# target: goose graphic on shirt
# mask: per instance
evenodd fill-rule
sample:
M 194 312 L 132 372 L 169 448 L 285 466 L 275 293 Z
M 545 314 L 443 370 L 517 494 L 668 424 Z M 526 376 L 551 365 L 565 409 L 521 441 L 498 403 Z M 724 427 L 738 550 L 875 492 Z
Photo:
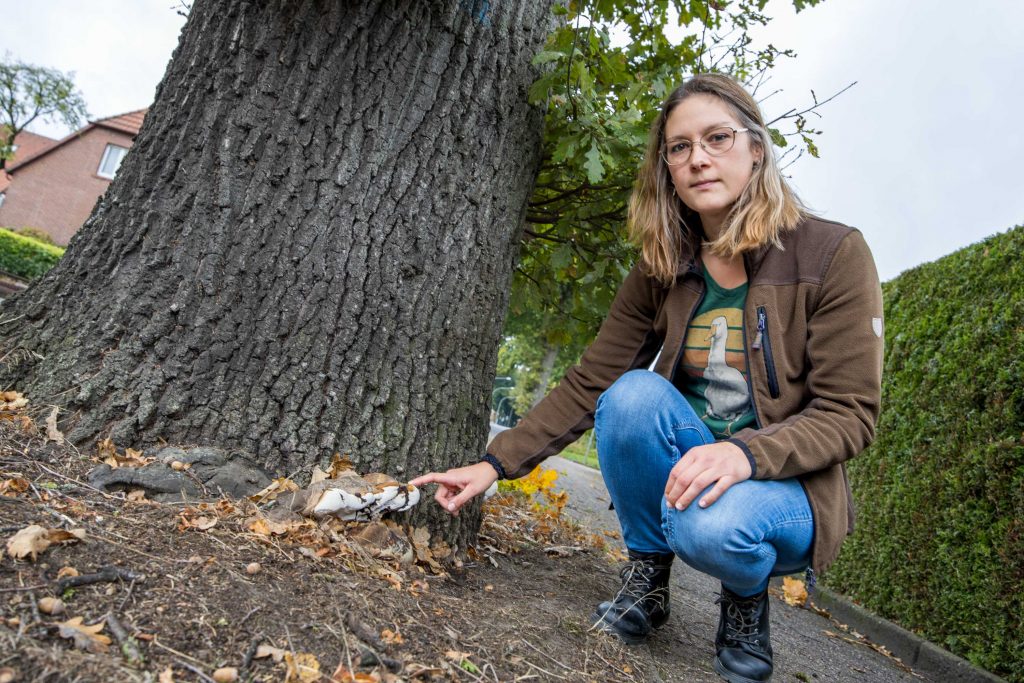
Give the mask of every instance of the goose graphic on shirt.
M 682 358 L 674 383 L 717 439 L 727 438 L 742 429 L 755 424 L 756 420 L 751 404 L 747 376 L 747 365 L 744 347 L 743 312 L 747 289 L 746 284 L 733 289 L 723 289 L 706 274 L 707 290 L 705 297 L 687 329 Z

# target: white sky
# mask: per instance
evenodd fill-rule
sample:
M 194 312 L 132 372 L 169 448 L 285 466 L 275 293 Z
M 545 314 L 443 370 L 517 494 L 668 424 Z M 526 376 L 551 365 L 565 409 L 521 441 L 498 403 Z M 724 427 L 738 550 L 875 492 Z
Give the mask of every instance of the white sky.
M 787 1 L 773 0 L 766 11 L 775 18 L 759 39 L 796 50 L 798 58 L 784 61 L 760 95 L 783 88 L 763 104 L 768 118 L 810 102 L 810 88 L 823 98 L 855 80 L 859 84 L 822 109 L 823 118 L 811 123 L 825 132 L 818 140 L 822 159 L 805 157 L 787 170 L 802 198 L 822 216 L 858 227 L 865 233 L 884 279 L 1024 221 L 1024 129 L 1015 122 L 1024 107 L 1024 91 L 1016 77 L 1024 65 L 1024 4 L 1017 0 L 980 0 L 971 7 L 949 0 L 828 0 L 796 16 Z M 105 117 L 149 106 L 185 21 L 175 11 L 176 0 L 91 0 L 12 3 L 0 24 L 0 49 L 16 59 L 76 73 L 76 82 L 85 97 L 91 118 Z M 31 130 L 59 138 L 70 131 L 54 125 L 36 125 Z

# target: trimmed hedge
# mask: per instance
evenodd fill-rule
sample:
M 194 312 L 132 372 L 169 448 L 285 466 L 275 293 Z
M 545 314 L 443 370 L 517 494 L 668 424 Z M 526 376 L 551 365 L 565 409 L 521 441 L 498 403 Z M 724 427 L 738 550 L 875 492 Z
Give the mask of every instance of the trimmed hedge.
M 884 284 L 887 329 L 882 408 L 876 443 L 848 465 L 858 511 L 858 525 L 827 577 L 827 584 L 869 608 L 986 669 L 1017 682 L 1024 682 L 1024 227 L 1019 227 L 912 270 Z
M 42 275 L 55 265 L 64 253 L 65 249 L 44 243 L 29 237 L 21 235 L 4 228 L 0 228 L 0 270 L 25 279 L 32 279 Z

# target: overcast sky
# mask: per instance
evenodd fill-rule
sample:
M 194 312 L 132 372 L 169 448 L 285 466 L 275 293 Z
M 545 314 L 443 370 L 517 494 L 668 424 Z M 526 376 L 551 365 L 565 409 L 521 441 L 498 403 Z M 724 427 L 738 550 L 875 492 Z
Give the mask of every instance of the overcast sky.
M 883 280 L 1024 221 L 1024 128 L 1017 123 L 1024 101 L 1017 77 L 1024 66 L 1024 4 L 1018 0 L 981 0 L 971 6 L 949 0 L 828 0 L 797 15 L 788 1 L 774 0 L 767 9 L 774 20 L 758 39 L 798 51 L 798 59 L 784 61 L 760 95 L 782 88 L 763 104 L 768 118 L 810 102 L 810 88 L 822 98 L 857 80 L 856 86 L 820 110 L 823 118 L 812 123 L 825 132 L 818 140 L 822 159 L 805 157 L 786 170 L 801 197 L 820 215 L 861 228 L 872 248 Z M 0 49 L 15 59 L 75 73 L 93 119 L 149 106 L 185 20 L 174 11 L 175 0 L 75 0 L 12 3 L 0 24 Z M 58 125 L 33 125 L 33 131 L 59 138 L 69 132 Z

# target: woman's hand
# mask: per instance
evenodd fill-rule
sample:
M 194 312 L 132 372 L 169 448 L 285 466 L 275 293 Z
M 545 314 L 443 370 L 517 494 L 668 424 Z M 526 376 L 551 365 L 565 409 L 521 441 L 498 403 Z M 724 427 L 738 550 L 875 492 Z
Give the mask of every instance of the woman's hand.
M 435 495 L 435 500 L 446 510 L 456 517 L 460 508 L 476 496 L 484 492 L 498 479 L 498 475 L 494 467 L 486 462 L 480 462 L 473 465 L 451 469 L 442 473 L 430 473 L 412 480 L 408 483 L 418 486 L 428 483 L 438 483 L 438 489 Z
M 715 484 L 711 491 L 700 499 L 699 504 L 702 509 L 712 504 L 732 485 L 750 478 L 752 472 L 746 456 L 740 448 L 734 444 L 723 441 L 691 448 L 671 470 L 665 490 L 665 496 L 668 504 L 679 510 L 686 509 L 710 484 Z

